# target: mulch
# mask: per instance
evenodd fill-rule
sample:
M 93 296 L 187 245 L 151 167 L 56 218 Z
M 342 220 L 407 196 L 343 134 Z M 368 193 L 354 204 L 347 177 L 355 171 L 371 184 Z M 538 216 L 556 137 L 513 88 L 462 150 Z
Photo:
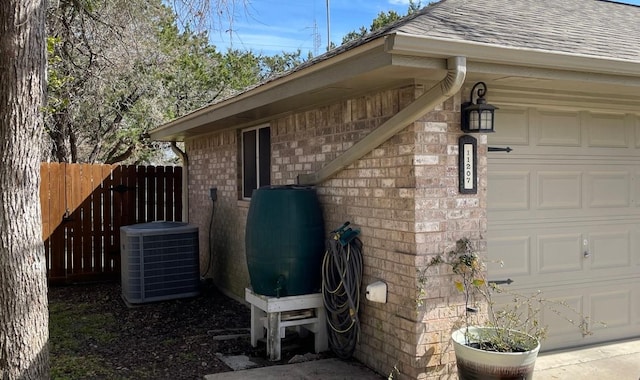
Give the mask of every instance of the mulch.
M 115 283 L 61 286 L 49 288 L 49 304 L 62 303 L 66 305 L 82 305 L 86 313 L 106 313 L 114 322 L 103 327 L 111 338 L 107 344 L 91 338 L 91 332 L 77 337 L 80 355 L 99 357 L 101 362 L 120 378 L 153 379 L 202 379 L 204 375 L 232 371 L 217 356 L 247 355 L 263 366 L 287 363 L 294 355 L 308 353 L 313 344 L 300 338 L 290 349 L 283 347 L 282 360 L 278 362 L 269 362 L 266 358 L 266 349 L 262 343 L 255 348 L 250 345 L 250 311 L 248 307 L 222 294 L 211 284 L 203 284 L 200 296 L 171 300 L 128 307 L 122 299 L 120 285 Z M 51 356 L 59 354 L 52 349 Z

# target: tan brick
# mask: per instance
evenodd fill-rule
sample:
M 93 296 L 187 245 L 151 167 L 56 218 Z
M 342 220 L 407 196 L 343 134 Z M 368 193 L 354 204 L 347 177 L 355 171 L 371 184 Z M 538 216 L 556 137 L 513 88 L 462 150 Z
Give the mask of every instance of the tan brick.
M 361 238 L 364 245 L 365 280 L 382 279 L 388 283 L 388 304 L 374 305 L 363 300 L 363 330 L 356 356 L 380 373 L 388 373 L 396 363 L 403 373 L 396 378 L 418 379 L 450 375 L 454 358 L 447 348 L 451 323 L 460 313 L 460 296 L 447 286 L 450 274 L 442 274 L 428 282 L 425 301 L 432 308 L 418 320 L 416 270 L 424 266 L 432 255 L 440 253 L 459 236 L 472 236 L 477 240 L 486 228 L 486 191 L 480 189 L 486 187 L 486 136 L 479 137 L 478 171 L 481 184 L 478 195 L 459 195 L 457 185 L 457 143 L 459 135 L 459 94 L 363 157 L 317 187 L 328 231 L 348 219 L 362 231 Z M 272 121 L 272 184 L 294 183 L 298 174 L 318 170 L 412 101 L 425 90 L 420 86 L 407 86 L 340 101 L 319 108 L 291 114 Z M 190 158 L 190 213 L 194 222 L 201 227 L 201 254 L 203 261 L 208 253 L 207 225 L 208 189 L 217 185 L 219 192 L 216 214 L 221 219 L 216 234 L 226 234 L 227 238 L 214 239 L 229 267 L 214 274 L 216 282 L 240 294 L 247 281 L 243 234 L 249 202 L 239 201 L 238 131 L 231 131 L 186 141 Z M 415 357 L 434 352 L 424 366 L 419 366 Z

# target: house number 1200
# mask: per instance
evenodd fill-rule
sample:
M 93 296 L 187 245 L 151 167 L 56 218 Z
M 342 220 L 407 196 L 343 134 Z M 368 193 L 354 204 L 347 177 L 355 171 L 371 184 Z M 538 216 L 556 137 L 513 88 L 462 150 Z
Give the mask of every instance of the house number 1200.
M 465 194 L 473 194 L 477 193 L 477 167 L 476 163 L 477 159 L 477 140 L 473 137 L 468 135 L 460 136 L 459 143 L 459 192 Z

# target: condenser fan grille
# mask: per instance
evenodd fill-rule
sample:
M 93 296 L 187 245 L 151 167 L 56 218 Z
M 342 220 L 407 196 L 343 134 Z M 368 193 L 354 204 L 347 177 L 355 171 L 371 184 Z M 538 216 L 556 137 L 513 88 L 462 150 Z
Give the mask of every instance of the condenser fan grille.
M 185 223 L 169 222 L 156 222 L 137 225 L 121 227 L 122 257 L 122 290 L 123 298 L 129 303 L 143 303 L 198 295 L 199 277 L 198 228 Z

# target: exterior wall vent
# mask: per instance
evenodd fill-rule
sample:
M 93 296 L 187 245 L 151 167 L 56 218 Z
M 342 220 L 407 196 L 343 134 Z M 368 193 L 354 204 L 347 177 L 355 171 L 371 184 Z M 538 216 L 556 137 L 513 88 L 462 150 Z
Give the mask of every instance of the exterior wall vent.
M 129 304 L 145 303 L 194 296 L 199 293 L 199 264 L 198 227 L 179 222 L 166 222 L 162 221 L 125 226 L 121 227 L 121 268 L 122 298 Z

